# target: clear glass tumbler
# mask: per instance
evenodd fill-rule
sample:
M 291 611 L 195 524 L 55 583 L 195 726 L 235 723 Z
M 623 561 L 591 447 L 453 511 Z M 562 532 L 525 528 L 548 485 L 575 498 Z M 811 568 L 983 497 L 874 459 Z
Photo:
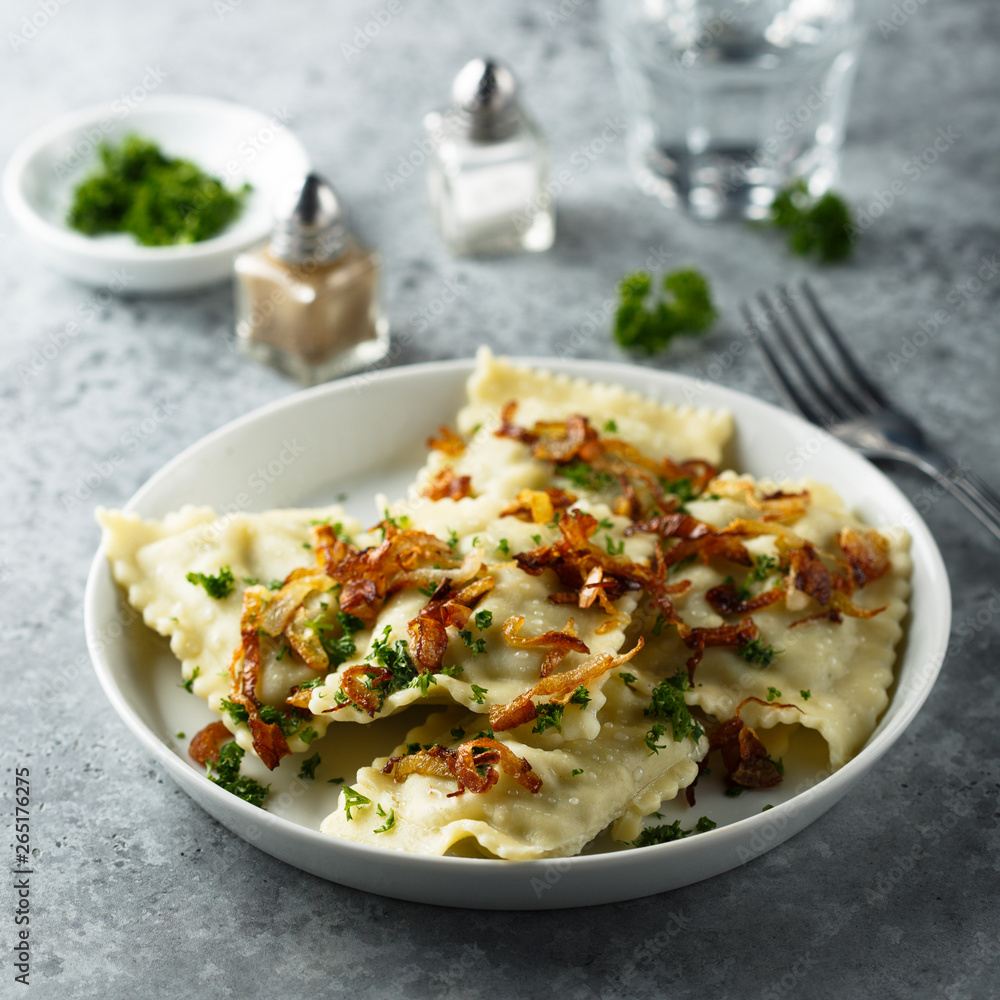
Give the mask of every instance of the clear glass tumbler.
M 765 218 L 775 193 L 793 178 L 804 178 L 813 194 L 821 193 L 835 183 L 860 38 L 856 6 L 853 0 L 602 0 L 613 63 L 627 110 L 630 156 L 641 187 L 671 206 L 685 207 L 693 216 L 707 220 L 730 217 Z

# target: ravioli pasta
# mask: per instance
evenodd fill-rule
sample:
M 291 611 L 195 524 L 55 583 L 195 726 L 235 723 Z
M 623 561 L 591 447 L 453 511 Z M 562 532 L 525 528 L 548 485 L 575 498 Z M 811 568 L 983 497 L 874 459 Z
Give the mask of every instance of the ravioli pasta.
M 419 712 L 405 738 L 337 786 L 315 786 L 330 798 L 324 833 L 400 850 L 436 854 L 455 851 L 511 860 L 571 856 L 604 831 L 623 843 L 656 841 L 643 822 L 665 802 L 691 793 L 708 761 L 736 790 L 770 788 L 781 781 L 780 747 L 794 754 L 794 733 L 811 733 L 825 745 L 830 769 L 840 767 L 863 747 L 886 705 L 908 597 L 908 538 L 901 529 L 870 529 L 849 511 L 829 485 L 760 482 L 734 471 L 720 472 L 733 429 L 729 414 L 661 403 L 624 390 L 519 367 L 482 352 L 454 427 L 430 428 L 428 457 L 407 499 L 377 498 L 377 523 L 363 526 L 338 507 L 219 516 L 209 508 L 187 507 L 158 521 L 99 510 L 113 575 L 150 628 L 169 638 L 187 687 L 221 717 L 192 743 L 192 755 L 213 773 L 229 739 L 270 768 L 296 767 L 323 754 L 328 726 L 364 726 L 395 715 Z

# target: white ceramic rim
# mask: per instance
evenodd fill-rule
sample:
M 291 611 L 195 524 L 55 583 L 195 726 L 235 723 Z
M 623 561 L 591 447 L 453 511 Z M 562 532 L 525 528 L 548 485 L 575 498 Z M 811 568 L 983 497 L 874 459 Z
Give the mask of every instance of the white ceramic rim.
M 96 589 L 111 577 L 103 545 L 98 549 L 88 578 L 84 618 L 89 647 L 98 678 L 114 709 L 142 744 L 189 796 L 235 833 L 290 864 L 336 882 L 398 898 L 436 904 L 491 909 L 564 908 L 625 900 L 668 890 L 720 874 L 770 850 L 798 832 L 838 801 L 896 742 L 926 700 L 943 663 L 950 631 L 951 599 L 946 567 L 930 530 L 902 492 L 880 470 L 842 443 L 795 415 L 731 389 L 656 370 L 643 373 L 665 389 L 664 398 L 681 400 L 684 388 L 697 384 L 703 406 L 731 409 L 735 415 L 747 410 L 768 421 L 787 421 L 861 465 L 906 516 L 915 563 L 920 559 L 934 583 L 933 595 L 925 595 L 925 610 L 930 617 L 931 640 L 920 652 L 920 683 L 904 703 L 890 702 L 891 721 L 886 725 L 884 716 L 872 738 L 855 758 L 813 787 L 770 809 L 695 837 L 640 849 L 554 860 L 515 862 L 418 855 L 331 838 L 254 807 L 204 779 L 165 746 L 126 700 L 112 675 L 99 636 L 102 624 Z M 235 431 L 323 397 L 351 391 L 351 383 L 345 378 L 275 401 L 234 420 L 191 445 L 152 476 L 125 505 L 126 510 L 141 509 L 145 498 L 201 451 L 208 450 Z M 512 362 L 597 381 L 628 384 L 636 367 L 611 362 L 515 357 Z M 369 376 L 364 390 L 390 391 L 393 383 L 439 372 L 465 378 L 475 365 L 471 358 L 398 367 Z M 904 653 L 904 663 L 918 655 L 911 646 Z M 526 890 L 533 885 L 534 901 Z
M 263 221 L 251 232 L 236 233 L 228 231 L 210 239 L 194 243 L 162 247 L 108 245 L 49 222 L 36 212 L 23 192 L 28 166 L 41 149 L 61 136 L 96 122 L 115 117 L 113 102 L 107 102 L 68 114 L 44 126 L 24 139 L 11 156 L 3 175 L 3 195 L 12 216 L 27 235 L 57 250 L 91 258 L 108 263 L 166 264 L 175 261 L 193 262 L 229 253 L 234 254 L 248 245 L 264 239 L 270 230 L 270 224 Z M 269 117 L 256 109 L 220 99 L 190 95 L 154 95 L 145 99 L 141 107 L 142 114 L 158 111 L 200 113 L 213 112 L 221 116 L 237 115 L 257 119 L 263 125 L 270 121 Z M 310 162 L 306 149 L 293 133 L 286 131 L 283 140 L 296 146 L 305 163 Z

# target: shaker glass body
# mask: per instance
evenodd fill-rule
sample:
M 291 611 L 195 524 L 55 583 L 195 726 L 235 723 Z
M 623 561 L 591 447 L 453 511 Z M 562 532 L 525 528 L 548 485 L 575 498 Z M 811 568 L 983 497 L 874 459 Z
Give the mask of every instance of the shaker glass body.
M 350 240 L 342 252 L 331 261 L 290 264 L 273 256 L 266 246 L 240 255 L 235 262 L 237 326 L 238 342 L 243 353 L 289 374 L 306 384 L 315 384 L 353 371 L 380 360 L 388 351 L 388 323 L 381 309 L 379 295 L 380 257 Z
M 544 251 L 553 244 L 555 232 L 554 206 L 548 184 L 548 153 L 544 139 L 533 123 L 523 116 L 516 133 L 501 140 L 481 141 L 444 126 L 445 115 L 428 115 L 425 124 L 436 144 L 430 159 L 428 179 L 431 208 L 435 224 L 452 253 L 466 255 L 484 255 L 524 251 Z

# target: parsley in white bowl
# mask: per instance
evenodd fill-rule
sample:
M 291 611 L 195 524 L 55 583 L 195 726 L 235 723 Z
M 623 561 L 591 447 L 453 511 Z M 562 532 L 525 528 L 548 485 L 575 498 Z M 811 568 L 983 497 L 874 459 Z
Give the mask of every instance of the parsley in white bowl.
M 47 264 L 69 277 L 84 283 L 132 293 L 158 293 L 191 290 L 229 279 L 236 254 L 266 238 L 271 226 L 271 200 L 276 190 L 309 170 L 309 157 L 279 112 L 269 113 L 214 99 L 191 96 L 154 96 L 131 110 L 118 101 L 76 112 L 47 125 L 24 140 L 11 157 L 3 178 L 4 198 L 15 221 Z M 101 144 L 116 146 L 132 134 L 154 142 L 167 157 L 189 160 L 234 193 L 249 185 L 236 216 L 219 234 L 200 241 L 158 246 L 143 246 L 131 233 L 110 233 L 91 237 L 71 227 L 68 218 L 75 188 L 99 166 Z

